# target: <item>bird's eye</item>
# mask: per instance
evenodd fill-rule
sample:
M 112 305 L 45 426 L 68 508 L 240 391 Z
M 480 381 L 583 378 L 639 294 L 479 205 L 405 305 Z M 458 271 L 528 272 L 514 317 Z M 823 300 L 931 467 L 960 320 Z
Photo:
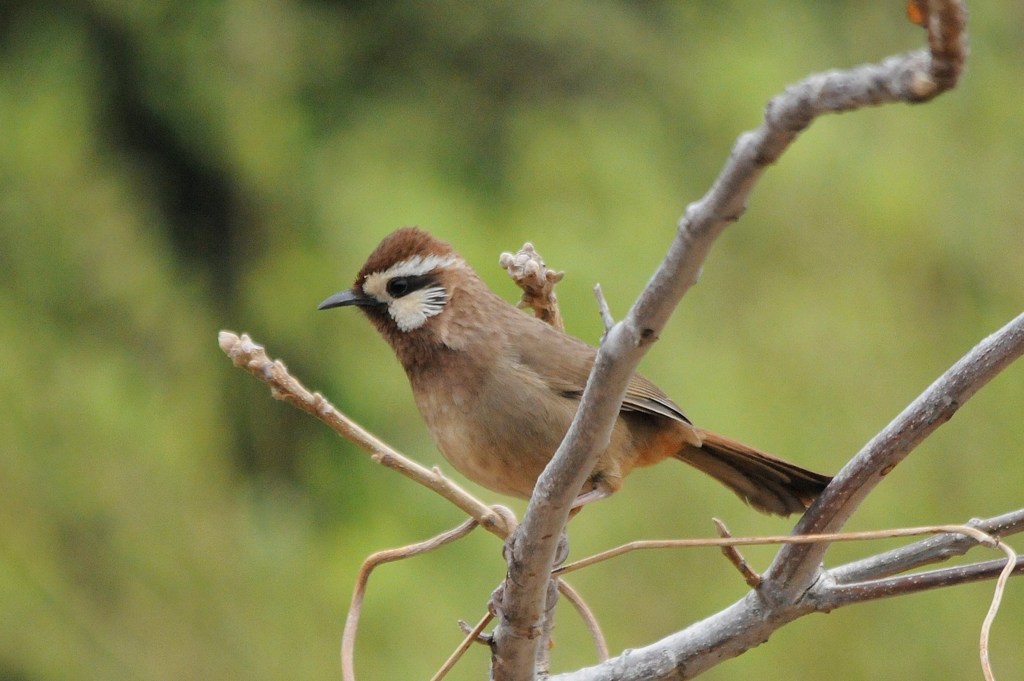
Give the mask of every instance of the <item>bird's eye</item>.
M 387 293 L 394 298 L 402 297 L 410 292 L 411 288 L 408 278 L 404 277 L 399 277 L 388 281 L 386 288 Z

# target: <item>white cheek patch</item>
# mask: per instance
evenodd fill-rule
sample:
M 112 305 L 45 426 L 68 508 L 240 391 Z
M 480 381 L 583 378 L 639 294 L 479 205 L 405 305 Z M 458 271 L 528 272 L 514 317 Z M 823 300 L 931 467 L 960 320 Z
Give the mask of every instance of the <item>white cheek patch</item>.
M 401 331 L 407 332 L 418 328 L 425 323 L 427 319 L 440 313 L 447 301 L 447 293 L 442 286 L 430 286 L 413 292 L 403 297 L 391 300 L 388 304 L 389 313 Z
M 462 265 L 463 261 L 455 255 L 440 256 L 436 255 L 422 256 L 418 255 L 395 264 L 384 271 L 371 273 L 365 277 L 361 287 L 364 293 L 386 304 L 390 315 L 402 332 L 412 331 L 420 327 L 431 317 L 440 314 L 448 300 L 447 291 L 440 285 L 428 286 L 397 298 L 391 296 L 387 291 L 387 283 L 396 277 L 412 277 L 423 276 L 433 271 Z

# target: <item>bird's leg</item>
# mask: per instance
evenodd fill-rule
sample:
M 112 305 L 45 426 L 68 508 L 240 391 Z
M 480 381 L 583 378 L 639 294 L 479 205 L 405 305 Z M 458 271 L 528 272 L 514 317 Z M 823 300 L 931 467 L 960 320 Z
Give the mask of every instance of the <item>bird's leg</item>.
M 597 487 L 587 492 L 578 495 L 571 506 L 571 511 L 575 513 L 585 505 L 605 498 L 611 495 L 612 491 L 601 487 Z

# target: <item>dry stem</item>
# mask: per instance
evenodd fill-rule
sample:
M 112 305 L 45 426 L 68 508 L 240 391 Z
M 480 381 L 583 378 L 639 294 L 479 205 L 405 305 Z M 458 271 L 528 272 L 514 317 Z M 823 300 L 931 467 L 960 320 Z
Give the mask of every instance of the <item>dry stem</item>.
M 762 584 L 762 578 L 757 572 L 753 570 L 749 564 L 735 545 L 726 545 L 721 547 L 723 555 L 737 568 L 747 585 L 752 589 L 756 589 Z M 720 538 L 731 538 L 732 534 L 728 529 L 724 522 L 717 518 L 712 519 Z
M 365 560 L 359 571 L 356 584 L 342 636 L 341 655 L 342 677 L 344 681 L 355 681 L 354 664 L 354 647 L 364 598 L 369 578 L 374 569 L 382 564 L 405 559 L 432 551 L 460 539 L 477 527 L 478 523 L 473 519 L 469 519 L 454 528 L 422 542 L 393 549 L 376 552 Z
M 336 408 L 319 393 L 311 392 L 289 373 L 283 362 L 270 360 L 263 346 L 256 344 L 246 333 L 239 336 L 229 331 L 221 331 L 219 335 L 220 347 L 236 365 L 270 386 L 274 398 L 283 400 L 321 420 L 338 434 L 370 453 L 373 461 L 392 469 L 435 492 L 455 505 L 487 530 L 504 539 L 515 526 L 515 517 L 507 508 L 487 505 L 446 477 L 437 468 L 429 469 L 406 457 L 374 436 Z
M 457 663 L 471 646 L 480 639 L 484 630 L 494 617 L 492 613 L 487 612 L 475 626 L 471 630 L 467 631 L 463 640 L 459 645 L 446 660 L 438 671 L 431 677 L 431 681 L 441 681 Z

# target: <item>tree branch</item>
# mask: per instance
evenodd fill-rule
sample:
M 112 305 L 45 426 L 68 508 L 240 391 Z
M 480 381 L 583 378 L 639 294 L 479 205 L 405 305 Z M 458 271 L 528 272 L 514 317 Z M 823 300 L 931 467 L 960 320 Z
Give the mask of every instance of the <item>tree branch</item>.
M 566 524 L 571 504 L 607 443 L 628 382 L 643 355 L 658 336 L 681 297 L 696 282 L 702 263 L 718 235 L 742 214 L 751 191 L 765 168 L 776 160 L 803 129 L 820 115 L 890 102 L 918 102 L 928 100 L 955 85 L 966 55 L 965 10 L 960 2 L 947 0 L 929 3 L 927 20 L 929 49 L 889 58 L 878 64 L 814 75 L 791 87 L 768 103 L 763 124 L 755 131 L 740 136 L 727 163 L 709 192 L 699 201 L 688 206 L 667 255 L 623 321 L 615 325 L 604 337 L 575 419 L 559 449 L 539 479 L 521 524 L 508 543 L 508 583 L 500 603 L 495 637 L 493 678 L 497 681 L 523 681 L 535 678 L 534 662 L 542 624 L 546 586 L 554 561 L 556 544 Z M 716 617 L 735 623 L 734 615 L 750 627 L 751 639 L 761 642 L 772 629 L 736 605 Z M 720 660 L 743 651 L 750 644 L 739 641 L 727 651 L 719 650 Z M 671 648 L 685 645 L 690 636 L 681 631 Z M 703 648 L 702 635 L 688 641 Z M 805 581 L 812 575 L 807 569 L 801 575 Z M 660 672 L 645 678 L 665 678 Z M 664 657 L 654 664 L 664 668 Z
M 1024 313 L 982 341 L 948 370 L 863 448 L 839 473 L 793 530 L 798 533 L 823 533 L 837 531 L 853 513 L 859 504 L 881 480 L 921 442 L 936 429 L 951 418 L 960 407 L 983 386 L 1024 353 Z M 765 577 L 780 586 L 771 595 L 780 602 L 788 602 L 798 597 L 817 579 L 828 543 L 786 546 L 780 550 Z
M 271 360 L 262 346 L 256 343 L 245 333 L 240 336 L 228 331 L 221 331 L 218 336 L 219 346 L 237 367 L 244 369 L 270 387 L 272 395 L 318 418 L 338 434 L 370 453 L 372 460 L 403 475 L 435 492 L 465 512 L 471 519 L 454 529 L 432 538 L 409 546 L 378 552 L 367 559 L 360 570 L 342 640 L 342 675 L 344 679 L 354 679 L 354 643 L 364 592 L 371 571 L 381 564 L 417 555 L 458 539 L 478 525 L 503 539 L 507 538 L 517 522 L 510 509 L 500 506 L 488 507 L 439 472 L 438 468 L 428 469 L 391 448 L 334 407 L 321 394 L 311 392 L 297 379 L 290 374 L 283 362 Z M 580 596 L 565 580 L 557 580 L 557 590 L 566 596 L 578 611 L 594 641 L 600 660 L 608 657 L 607 647 L 595 616 Z M 445 665 L 453 665 L 464 651 L 456 651 Z M 553 305 L 553 313 L 557 318 L 557 306 L 552 294 L 547 300 Z M 443 668 L 438 675 L 447 671 Z
M 270 386 L 274 398 L 283 400 L 321 420 L 338 434 L 368 452 L 374 461 L 398 472 L 442 496 L 475 520 L 482 527 L 502 538 L 507 537 L 515 526 L 515 519 L 510 510 L 499 506 L 488 506 L 447 478 L 437 468 L 429 469 L 404 456 L 374 436 L 337 409 L 320 394 L 311 392 L 289 373 L 283 362 L 270 360 L 262 346 L 256 343 L 245 333 L 240 336 L 228 331 L 220 331 L 218 338 L 220 347 L 236 365 Z
M 840 584 L 829 570 L 793 604 L 779 605 L 767 603 L 760 590 L 754 590 L 726 609 L 644 648 L 629 651 L 600 665 L 553 677 L 551 681 L 649 681 L 653 679 L 689 679 L 697 676 L 723 660 L 733 657 L 765 641 L 775 630 L 797 618 L 813 612 L 828 612 L 839 607 L 876 599 L 993 578 L 1005 572 L 1007 560 L 991 560 L 968 565 L 855 584 Z M 975 530 L 1002 528 L 1012 531 L 1024 530 L 1018 520 L 1024 513 L 1024 509 L 1009 514 L 963 526 L 950 527 L 950 532 L 878 556 L 898 557 L 900 551 L 915 551 L 929 542 L 935 542 L 930 548 L 933 563 L 951 556 L 944 548 L 955 547 L 959 554 L 961 539 L 974 548 L 983 540 L 989 545 L 994 545 L 990 538 Z M 907 528 L 892 531 L 892 536 L 931 531 L 937 528 Z M 717 544 L 716 540 L 681 540 L 690 546 Z M 736 543 L 751 544 L 774 538 L 737 538 Z M 859 535 L 885 535 L 885 531 L 847 534 L 844 539 L 857 539 Z M 1024 574 L 1024 561 L 1016 558 L 1013 574 Z M 814 539 L 804 535 L 792 535 L 788 540 L 802 542 Z M 838 575 L 849 574 L 846 565 L 834 571 Z M 1014 554 L 1003 545 L 1005 553 Z M 874 562 L 877 556 L 865 560 Z
M 850 584 L 842 584 L 816 590 L 808 595 L 819 602 L 819 610 L 826 612 L 847 605 L 896 596 L 900 596 L 927 590 L 992 579 L 998 576 L 1005 568 L 1006 560 L 998 559 L 987 561 L 870 581 Z M 1017 557 L 1012 574 L 1019 575 L 1024 574 L 1024 557 Z
M 905 572 L 922 566 L 939 562 L 962 555 L 977 545 L 976 541 L 963 534 L 950 533 L 927 538 L 912 544 L 833 568 L 829 570 L 830 578 L 838 585 L 849 584 L 887 577 Z M 966 524 L 993 536 L 1004 537 L 1024 531 L 1024 508 L 986 520 L 973 519 Z
M 601 666 L 557 678 L 563 681 L 612 681 L 691 678 L 717 663 L 763 643 L 774 630 L 803 615 L 857 602 L 858 592 L 845 583 L 833 587 L 834 579 L 817 568 L 826 543 L 784 545 L 763 580 L 761 588 L 724 610 L 654 644 L 626 653 Z M 907 453 L 900 446 L 921 441 L 916 435 L 920 429 L 934 430 L 1000 369 L 1024 352 L 1024 313 L 980 343 L 937 381 L 845 467 L 804 517 L 821 517 L 827 512 L 835 515 L 860 499 L 859 486 L 848 487 L 852 469 L 859 472 L 889 455 L 901 459 Z M 930 553 L 940 560 L 977 544 L 975 540 L 940 537 L 882 554 L 909 567 L 936 561 L 924 559 Z M 789 566 L 781 557 L 785 554 L 797 554 L 803 567 L 814 554 L 814 587 L 809 584 L 794 595 L 789 595 Z M 994 575 L 1000 569 L 975 567 L 958 572 L 941 571 L 923 580 L 921 588 L 932 588 Z M 839 568 L 835 576 L 841 580 L 903 571 L 881 566 L 877 557 Z M 1024 509 L 971 525 L 1005 535 L 1024 528 Z M 882 598 L 894 586 L 882 584 L 875 589 L 863 587 L 859 593 L 864 599 Z M 910 424 L 914 432 L 901 437 L 895 424 Z M 913 576 L 899 579 L 901 588 L 912 590 Z M 887 464 L 883 462 L 874 475 L 880 480 Z M 795 531 L 801 534 L 810 532 L 802 521 Z M 884 449 L 871 448 L 876 441 L 890 446 Z M 642 670 L 620 675 L 623 669 Z M 832 597 L 831 588 L 839 589 L 839 595 Z M 862 483 L 872 488 L 877 480 Z

